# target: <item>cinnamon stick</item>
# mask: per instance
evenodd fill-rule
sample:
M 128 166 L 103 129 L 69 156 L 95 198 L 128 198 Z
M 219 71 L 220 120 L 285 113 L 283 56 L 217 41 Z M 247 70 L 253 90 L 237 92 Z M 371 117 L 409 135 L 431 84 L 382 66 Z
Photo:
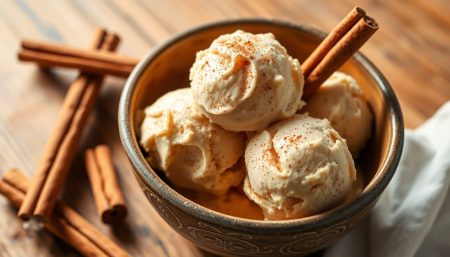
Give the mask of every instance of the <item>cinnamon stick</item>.
M 98 213 L 102 221 L 107 224 L 113 224 L 121 221 L 125 219 L 127 212 L 124 199 L 117 181 L 116 175 L 113 164 L 109 147 L 106 145 L 100 145 L 92 149 L 85 150 L 85 162 L 87 171 L 97 208 Z
M 23 50 L 17 54 L 20 61 L 29 61 L 34 62 L 42 66 L 47 67 L 54 67 L 73 68 L 81 70 L 92 73 L 107 75 L 110 75 L 127 78 L 135 66 L 129 66 L 105 62 L 86 59 L 79 57 L 74 57 L 42 53 L 37 52 L 33 51 Z
M 21 42 L 22 49 L 36 52 L 41 53 L 46 53 L 55 55 L 60 56 L 65 56 L 76 57 L 81 58 L 85 60 L 91 60 L 127 66 L 135 66 L 139 60 L 135 58 L 123 55 L 116 53 L 104 52 L 93 49 L 82 49 L 61 44 L 40 41 L 36 40 L 26 39 Z
M 107 237 L 96 229 L 87 221 L 72 209 L 63 203 L 57 201 L 55 210 L 49 218 L 48 222 L 44 225 L 47 230 L 70 245 L 79 252 L 85 256 L 106 256 L 110 257 L 115 256 L 129 256 L 126 252 Z M 19 208 L 24 200 L 27 190 L 30 186 L 30 179 L 18 170 L 13 169 L 4 173 L 0 181 L 0 194 L 4 195 L 16 208 Z
M 305 78 L 305 85 L 303 95 L 304 99 L 310 97 L 330 75 L 340 67 L 373 35 L 378 28 L 376 21 L 367 15 L 364 10 L 358 7 L 354 7 L 351 11 L 329 34 L 310 55 L 303 63 L 301 67 Z
M 77 145 L 81 136 L 81 133 L 86 123 L 87 117 L 91 110 L 103 80 L 102 76 L 89 75 L 82 72 L 69 89 L 64 101 L 61 112 L 58 117 L 54 131 L 51 135 L 44 153 L 35 173 L 35 177 L 20 209 L 18 214 L 23 220 L 27 221 L 33 218 L 38 222 L 46 222 L 50 216 L 57 198 L 68 172 L 68 169 L 73 159 Z M 105 30 L 100 30 L 96 32 L 93 46 L 98 49 L 114 51 L 118 44 L 119 38 L 113 34 L 106 34 Z
M 100 52 L 96 50 L 87 50 L 75 48 L 58 44 L 42 42 L 31 40 L 25 40 L 21 42 L 22 48 L 18 53 L 18 59 L 22 61 L 28 61 L 35 62 L 42 66 L 55 66 L 69 68 L 76 68 L 90 73 L 107 74 L 122 77 L 127 77 L 131 72 L 138 61 L 138 59 L 121 55 L 104 52 Z

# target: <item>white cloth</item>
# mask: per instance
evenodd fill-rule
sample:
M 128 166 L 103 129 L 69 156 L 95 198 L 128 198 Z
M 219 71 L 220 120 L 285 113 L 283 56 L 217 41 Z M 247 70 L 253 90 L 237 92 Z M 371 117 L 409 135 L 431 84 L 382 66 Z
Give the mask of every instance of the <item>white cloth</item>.
M 406 130 L 403 152 L 398 169 L 392 180 L 367 218 L 358 227 L 325 251 L 323 256 L 327 257 L 342 256 L 360 256 L 381 257 L 399 256 L 403 257 L 436 256 L 450 256 L 450 193 L 449 189 L 450 181 L 450 102 L 447 102 L 436 114 L 416 130 Z

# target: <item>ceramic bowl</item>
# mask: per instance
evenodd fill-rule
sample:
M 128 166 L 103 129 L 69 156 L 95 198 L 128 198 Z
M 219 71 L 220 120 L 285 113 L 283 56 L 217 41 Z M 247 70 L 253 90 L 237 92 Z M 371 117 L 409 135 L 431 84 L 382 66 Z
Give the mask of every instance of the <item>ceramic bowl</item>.
M 189 86 L 189 70 L 194 61 L 196 52 L 209 46 L 214 39 L 223 34 L 233 32 L 238 29 L 254 33 L 263 33 L 272 32 L 282 45 L 286 47 L 290 55 L 302 61 L 318 44 L 324 36 L 323 32 L 305 26 L 274 20 L 253 19 L 251 20 L 236 20 L 207 24 L 180 34 L 150 51 L 135 68 L 127 81 L 122 94 L 119 109 L 119 127 L 122 143 L 133 168 L 133 172 L 148 200 L 168 224 L 179 233 L 199 247 L 212 253 L 228 256 L 244 255 L 249 256 L 302 256 L 326 247 L 352 229 L 361 219 L 367 215 L 395 173 L 402 151 L 404 130 L 401 112 L 396 96 L 388 82 L 376 67 L 360 53 L 355 54 L 340 70 L 350 74 L 358 81 L 365 92 L 374 116 L 373 135 L 357 161 L 357 165 L 364 178 L 365 184 L 362 191 L 356 199 L 323 213 L 306 218 L 284 221 L 274 221 L 252 220 L 230 216 L 216 212 L 201 206 L 184 197 L 168 185 L 148 164 L 138 143 L 138 112 L 168 91 Z

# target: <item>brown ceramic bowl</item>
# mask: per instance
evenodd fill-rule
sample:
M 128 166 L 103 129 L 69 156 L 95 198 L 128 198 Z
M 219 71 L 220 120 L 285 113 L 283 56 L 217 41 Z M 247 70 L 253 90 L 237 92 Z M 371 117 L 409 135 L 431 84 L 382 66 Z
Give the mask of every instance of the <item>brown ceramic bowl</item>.
M 365 91 L 375 118 L 372 138 L 357 160 L 357 165 L 365 180 L 365 186 L 359 196 L 354 200 L 321 214 L 301 219 L 285 221 L 268 221 L 252 220 L 225 215 L 203 207 L 182 196 L 163 181 L 148 164 L 139 146 L 136 126 L 138 118 L 138 112 L 168 91 L 189 86 L 188 73 L 198 50 L 207 48 L 213 40 L 222 34 L 232 32 L 238 29 L 254 33 L 272 32 L 291 55 L 302 61 L 323 38 L 324 33 L 304 26 L 273 20 L 254 19 L 250 20 L 237 20 L 208 24 L 180 34 L 149 52 L 136 67 L 129 78 L 122 93 L 119 110 L 119 125 L 121 140 L 133 168 L 133 172 L 147 198 L 164 220 L 179 233 L 202 249 L 221 255 L 234 256 L 238 255 L 253 256 L 301 256 L 324 248 L 349 231 L 368 213 L 388 184 L 396 170 L 402 150 L 404 129 L 400 107 L 391 86 L 376 67 L 359 52 L 340 69 L 354 76 Z

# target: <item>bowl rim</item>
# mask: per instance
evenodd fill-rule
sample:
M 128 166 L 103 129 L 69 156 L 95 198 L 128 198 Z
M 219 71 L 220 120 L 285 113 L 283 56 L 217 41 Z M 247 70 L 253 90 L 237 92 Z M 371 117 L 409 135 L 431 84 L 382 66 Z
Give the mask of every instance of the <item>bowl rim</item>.
M 322 38 L 327 34 L 317 29 L 301 24 L 276 19 L 256 18 L 246 18 L 218 21 L 204 24 L 190 29 L 175 36 L 151 49 L 140 61 L 135 67 L 126 82 L 120 98 L 118 114 L 119 132 L 122 144 L 129 160 L 137 174 L 145 183 L 171 204 L 191 216 L 222 227 L 228 227 L 251 232 L 255 234 L 281 233 L 295 231 L 311 230 L 336 224 L 363 211 L 378 199 L 395 173 L 402 153 L 404 137 L 404 128 L 403 119 L 399 103 L 392 88 L 387 80 L 371 61 L 359 52 L 353 55 L 352 59 L 361 66 L 364 71 L 375 80 L 388 104 L 389 119 L 392 123 L 391 134 L 392 134 L 386 159 L 382 166 L 358 197 L 349 203 L 340 205 L 333 209 L 319 214 L 299 219 L 275 221 L 255 220 L 237 217 L 217 212 L 202 206 L 181 195 L 164 182 L 149 166 L 141 152 L 137 139 L 132 133 L 132 125 L 129 118 L 132 114 L 130 109 L 132 96 L 136 88 L 137 83 L 147 67 L 164 51 L 179 41 L 195 34 L 206 30 L 234 25 L 245 24 L 266 25 L 287 27 L 291 29 L 306 31 Z

